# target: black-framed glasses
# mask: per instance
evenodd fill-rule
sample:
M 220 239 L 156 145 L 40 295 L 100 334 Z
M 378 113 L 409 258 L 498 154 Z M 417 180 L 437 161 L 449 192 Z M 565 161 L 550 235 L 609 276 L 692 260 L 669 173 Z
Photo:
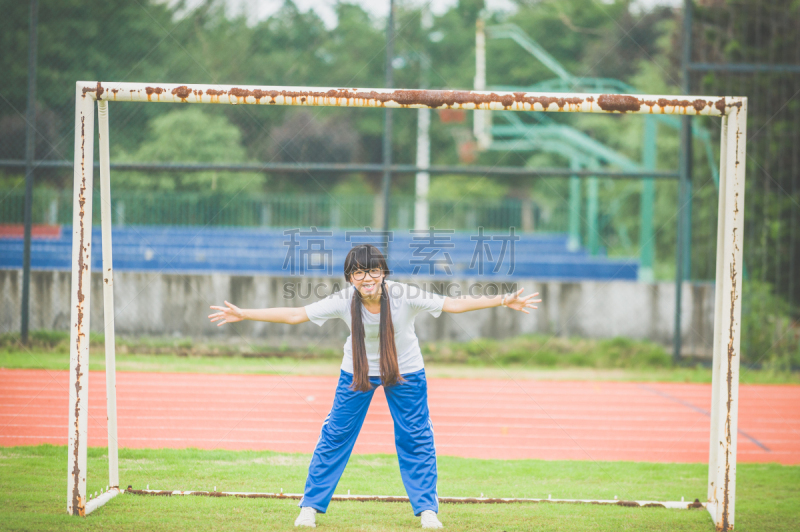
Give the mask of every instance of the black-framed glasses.
M 367 271 L 361 270 L 357 270 L 353 271 L 351 275 L 354 280 L 362 280 L 366 278 L 368 272 L 371 278 L 376 278 L 380 277 L 384 270 L 380 268 L 374 268 Z

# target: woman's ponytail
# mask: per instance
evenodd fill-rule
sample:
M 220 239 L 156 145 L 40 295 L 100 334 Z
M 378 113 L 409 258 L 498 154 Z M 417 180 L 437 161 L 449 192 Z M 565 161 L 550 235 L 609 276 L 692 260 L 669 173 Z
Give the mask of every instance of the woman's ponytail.
M 395 334 L 391 311 L 391 302 L 388 288 L 383 280 L 381 286 L 380 320 L 379 333 L 379 349 L 380 357 L 379 362 L 381 382 L 385 387 L 401 383 L 405 379 L 400 375 L 395 338 Z M 357 391 L 368 391 L 372 388 L 369 379 L 369 365 L 366 353 L 365 338 L 365 333 L 362 316 L 363 305 L 360 292 L 355 289 L 351 301 L 351 334 L 353 365 L 353 379 L 352 390 Z
M 366 353 L 365 340 L 365 334 L 362 316 L 362 304 L 360 292 L 355 288 L 351 301 L 351 332 L 353 367 L 353 380 L 352 389 L 355 391 L 368 391 L 372 388 L 369 379 L 369 366 Z
M 390 386 L 405 381 L 400 374 L 395 339 L 395 334 L 391 311 L 391 302 L 388 289 L 384 280 L 381 284 L 380 322 L 379 337 L 380 369 L 381 380 L 384 386 Z

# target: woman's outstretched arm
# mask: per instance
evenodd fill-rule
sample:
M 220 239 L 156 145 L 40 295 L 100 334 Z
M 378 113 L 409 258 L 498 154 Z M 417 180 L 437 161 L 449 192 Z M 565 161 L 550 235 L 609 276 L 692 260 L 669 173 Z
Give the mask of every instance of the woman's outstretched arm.
M 450 313 L 461 313 L 476 310 L 501 306 L 503 304 L 511 309 L 527 313 L 529 314 L 528 308 L 538 309 L 533 303 L 540 303 L 542 299 L 531 299 L 539 295 L 538 292 L 527 296 L 519 297 L 525 288 L 522 288 L 517 291 L 505 295 L 489 296 L 465 296 L 457 298 L 446 297 L 442 311 Z
M 233 323 L 245 320 L 261 321 L 274 323 L 297 324 L 309 321 L 305 307 L 285 307 L 262 309 L 241 309 L 225 300 L 226 307 L 216 306 L 209 307 L 220 312 L 210 314 L 209 318 L 211 322 L 218 322 L 217 327 L 227 323 Z

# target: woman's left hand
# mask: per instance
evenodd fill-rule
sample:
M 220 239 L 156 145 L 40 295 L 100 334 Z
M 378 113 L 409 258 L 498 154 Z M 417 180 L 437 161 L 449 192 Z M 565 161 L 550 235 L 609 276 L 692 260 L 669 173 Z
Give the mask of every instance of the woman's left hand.
M 528 308 L 538 309 L 539 308 L 533 304 L 542 302 L 542 299 L 532 299 L 540 294 L 537 292 L 527 296 L 519 297 L 524 290 L 524 288 L 520 288 L 517 292 L 513 292 L 505 296 L 505 305 L 509 308 L 529 314 Z

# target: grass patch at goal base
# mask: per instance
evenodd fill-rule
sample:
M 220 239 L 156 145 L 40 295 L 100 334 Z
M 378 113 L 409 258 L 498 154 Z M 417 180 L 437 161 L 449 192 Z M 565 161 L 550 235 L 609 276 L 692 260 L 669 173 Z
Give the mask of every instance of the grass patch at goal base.
M 298 512 L 295 501 L 287 500 L 120 495 L 84 519 L 66 515 L 66 446 L 44 445 L 0 448 L 0 528 L 15 530 L 132 530 L 141 531 L 226 530 L 294 530 L 293 522 Z M 439 496 L 467 497 L 570 498 L 675 500 L 705 498 L 707 465 L 588 461 L 484 460 L 439 456 Z M 302 493 L 310 455 L 252 451 L 211 451 L 192 449 L 121 449 L 119 469 L 122 487 L 165 489 Z M 621 531 L 711 531 L 714 527 L 706 510 L 676 510 L 564 504 L 476 505 L 446 504 L 440 508 L 440 518 L 448 530 L 545 531 Z M 771 464 L 738 464 L 736 531 L 797 530 L 796 517 L 800 512 L 800 467 Z M 332 502 L 327 514 L 318 516 L 318 529 L 335 531 L 368 530 L 408 530 L 420 528 L 408 503 Z M 405 495 L 395 455 L 353 455 L 336 492 L 366 495 Z M 106 487 L 108 466 L 105 448 L 89 448 L 87 489 L 91 494 Z

